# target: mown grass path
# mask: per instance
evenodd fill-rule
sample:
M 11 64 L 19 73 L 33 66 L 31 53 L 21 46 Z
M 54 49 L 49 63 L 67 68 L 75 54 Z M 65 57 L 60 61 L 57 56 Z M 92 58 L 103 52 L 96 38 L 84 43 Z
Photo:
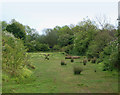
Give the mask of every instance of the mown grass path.
M 80 62 L 81 59 L 76 59 L 72 64 L 69 59 L 65 60 L 67 63 L 67 65 L 62 67 L 60 63 L 64 58 L 66 56 L 61 53 L 49 53 L 50 55 L 50 60 L 45 60 L 44 56 L 40 55 L 40 53 L 29 53 L 31 56 L 30 60 L 33 65 L 35 65 L 36 69 L 34 70 L 32 75 L 30 78 L 26 79 L 18 84 L 19 83 L 13 82 L 4 82 L 3 85 L 3 92 L 8 93 L 12 92 L 17 93 L 117 93 L 118 91 L 118 77 L 117 72 L 114 71 L 110 72 L 106 71 L 102 71 L 102 64 L 97 64 L 87 63 L 87 65 L 85 66 L 81 63 Z M 73 71 L 73 67 L 75 64 L 79 65 L 84 69 L 81 75 L 74 75 Z M 97 72 L 93 72 L 96 68 Z

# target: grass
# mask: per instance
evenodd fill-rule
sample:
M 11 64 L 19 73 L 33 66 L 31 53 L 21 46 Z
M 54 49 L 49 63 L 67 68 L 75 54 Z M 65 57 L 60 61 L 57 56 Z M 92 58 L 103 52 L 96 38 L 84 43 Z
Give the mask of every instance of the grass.
M 29 53 L 30 56 L 31 54 L 31 59 L 30 57 L 31 64 L 35 65 L 36 69 L 34 70 L 32 75 L 30 78 L 26 78 L 25 80 L 18 83 L 17 83 L 14 81 L 3 82 L 2 87 L 3 87 L 2 89 L 3 93 L 117 93 L 118 91 L 118 76 L 117 72 L 114 71 L 110 72 L 106 71 L 102 71 L 103 67 L 102 69 L 103 64 L 93 64 L 89 62 L 88 62 L 86 66 L 82 65 L 84 64 L 79 62 L 82 58 L 81 56 L 81 59 L 75 59 L 73 63 L 72 63 L 70 59 L 65 59 L 65 55 L 61 54 L 63 53 L 59 53 L 55 52 L 57 53 L 48 53 L 50 54 L 49 58 L 51 59 L 49 60 L 45 60 L 44 56 L 40 55 L 40 53 Z M 74 65 L 77 65 L 81 66 L 84 70 L 81 75 L 74 75 L 73 69 Z M 61 66 L 61 60 L 65 60 L 65 61 L 68 64 L 65 66 Z M 96 72 L 93 71 L 96 70 Z

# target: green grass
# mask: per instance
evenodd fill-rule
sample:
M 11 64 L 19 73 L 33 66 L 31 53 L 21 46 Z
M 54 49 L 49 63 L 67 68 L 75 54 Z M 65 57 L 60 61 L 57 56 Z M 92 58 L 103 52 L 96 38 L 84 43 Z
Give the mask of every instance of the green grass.
M 51 54 L 49 58 L 51 59 L 49 60 L 45 60 L 44 56 L 40 55 L 40 53 L 29 53 L 31 56 L 30 60 L 33 65 L 35 65 L 36 69 L 32 71 L 34 72 L 30 78 L 27 78 L 19 83 L 17 83 L 14 81 L 3 82 L 3 87 L 2 89 L 3 93 L 117 93 L 118 91 L 118 77 L 117 72 L 114 71 L 110 72 L 106 71 L 102 71 L 102 68 L 103 64 L 97 64 L 87 63 L 87 65 L 85 66 L 81 63 L 80 62 L 81 59 L 75 59 L 73 63 L 72 64 L 70 59 L 64 59 L 65 55 L 64 55 L 60 53 L 49 53 Z M 73 69 L 74 65 L 80 65 L 83 69 L 81 75 L 74 75 Z M 67 65 L 65 66 L 61 66 L 61 60 L 65 60 L 66 63 L 67 61 Z M 94 72 L 95 68 L 97 72 Z

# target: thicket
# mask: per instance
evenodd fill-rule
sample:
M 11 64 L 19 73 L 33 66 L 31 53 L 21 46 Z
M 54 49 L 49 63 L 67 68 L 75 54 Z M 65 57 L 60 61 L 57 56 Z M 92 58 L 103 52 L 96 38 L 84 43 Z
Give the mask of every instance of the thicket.
M 109 70 L 117 69 L 118 71 L 119 67 L 118 69 L 119 65 L 118 54 L 118 40 L 116 39 L 114 40 L 109 43 L 108 44 L 103 50 L 100 54 L 100 56 L 99 60 L 103 61 L 104 65 L 104 69 Z
M 27 65 L 29 64 L 28 56 L 26 52 L 26 49 L 24 45 L 22 40 L 15 38 L 14 35 L 6 31 L 3 31 L 2 34 L 2 64 L 3 80 L 6 80 L 6 78 L 11 77 L 16 77 L 14 78 L 19 79 L 21 80 L 25 78 L 30 76 L 32 73 L 32 71 L 28 69 Z

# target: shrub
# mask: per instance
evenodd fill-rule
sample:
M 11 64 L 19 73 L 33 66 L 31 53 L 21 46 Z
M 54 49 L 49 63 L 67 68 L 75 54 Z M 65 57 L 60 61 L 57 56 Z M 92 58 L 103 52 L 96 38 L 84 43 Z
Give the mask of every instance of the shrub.
M 89 63 L 91 60 L 91 58 L 88 58 Z
M 37 51 L 49 51 L 50 49 L 48 45 L 49 44 L 40 44 L 40 43 L 35 46 L 37 47 L 35 47 Z
M 54 45 L 53 50 L 57 51 L 60 50 L 60 46 L 58 45 Z
M 102 62 L 102 60 L 98 58 L 96 61 L 97 63 L 98 64 Z
M 67 65 L 64 60 L 61 60 L 61 65 Z
M 62 47 L 61 51 L 67 53 L 68 54 L 72 54 L 73 46 L 74 45 L 69 45 Z
M 27 50 L 28 52 L 32 52 L 36 51 L 35 45 L 34 41 L 32 41 L 28 43 L 23 44 L 28 48 Z
M 87 59 L 84 59 L 83 61 L 83 65 L 86 65 L 87 61 Z
M 22 40 L 15 38 L 11 33 L 3 31 L 2 38 L 3 43 L 2 44 L 3 49 L 2 50 L 2 68 L 3 72 L 12 76 L 18 77 L 20 74 L 22 77 L 23 73 L 27 73 L 25 72 L 21 73 L 21 69 L 22 71 L 26 66 L 28 62 L 28 55 L 26 54 L 26 50 L 24 45 L 23 44 Z M 26 70 L 28 69 L 27 67 Z
M 113 40 L 113 38 L 110 34 L 110 31 L 104 31 L 102 32 L 98 32 L 93 41 L 91 41 L 88 48 L 87 55 L 89 57 L 95 57 L 99 58 L 100 51 L 101 53 L 105 47 L 106 47 L 109 42 Z
M 77 66 L 78 67 L 74 66 L 74 74 L 76 75 L 81 74 L 81 73 L 83 70 L 81 67 Z
M 2 74 L 2 81 L 8 81 L 9 80 L 9 76 L 6 74 Z
M 93 71 L 96 72 L 96 70 Z
M 74 62 L 74 59 L 72 57 L 71 62 Z
M 92 64 L 93 63 L 96 63 L 96 57 L 95 57 L 91 59 Z
M 113 40 L 115 41 L 111 41 L 103 50 L 104 51 L 100 53 L 100 58 L 99 58 L 102 62 L 103 60 L 104 65 L 103 69 L 104 71 L 107 70 L 120 69 L 118 68 L 119 66 L 118 67 L 119 63 L 118 56 L 119 56 L 118 49 L 118 40 Z
M 31 64 L 28 64 L 27 66 L 32 69 L 35 69 L 35 66 Z

